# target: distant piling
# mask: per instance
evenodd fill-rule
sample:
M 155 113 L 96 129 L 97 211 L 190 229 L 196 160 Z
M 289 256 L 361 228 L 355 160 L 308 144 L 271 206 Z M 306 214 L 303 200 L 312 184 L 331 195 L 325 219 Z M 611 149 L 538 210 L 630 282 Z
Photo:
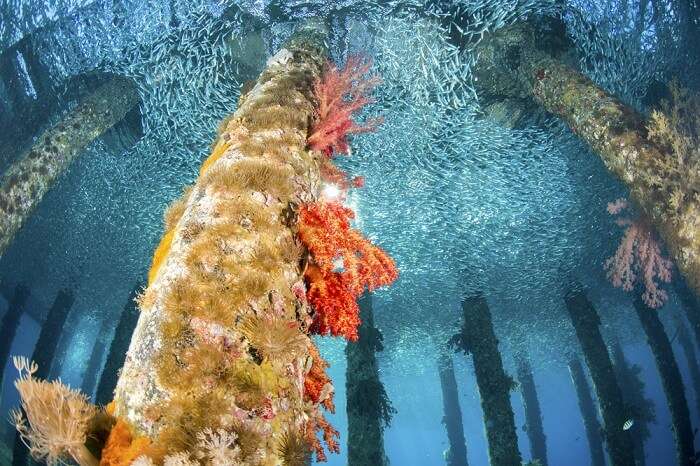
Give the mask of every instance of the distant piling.
M 471 354 L 473 359 L 477 383 L 480 395 L 486 430 L 490 463 L 493 466 L 521 466 L 521 457 L 518 447 L 514 417 L 510 400 L 510 392 L 514 385 L 513 379 L 505 372 L 498 346 L 498 341 L 494 331 L 491 315 L 486 299 L 482 293 L 476 293 L 465 298 L 462 304 L 463 318 L 461 331 L 452 340 L 453 344 L 467 354 Z
M 682 279 L 674 279 L 673 282 L 676 294 L 680 298 L 681 306 L 691 326 L 695 338 L 695 342 L 698 349 L 700 352 L 700 301 L 698 298 Z
M 114 335 L 110 343 L 106 361 L 101 373 L 95 396 L 96 403 L 103 406 L 112 400 L 118 379 L 119 369 L 123 366 L 126 356 L 131 338 L 139 316 L 136 300 L 138 294 L 144 287 L 145 283 L 137 283 L 129 294 L 114 332 Z
M 112 321 L 108 318 L 103 318 L 95 338 L 92 350 L 83 374 L 81 386 L 81 391 L 91 397 L 98 381 L 97 380 L 102 364 L 103 356 L 107 346 L 110 330 L 112 330 Z
M 603 419 L 605 436 L 608 452 L 613 466 L 635 466 L 632 441 L 628 431 L 623 430 L 623 426 L 627 419 L 622 393 L 616 379 L 611 360 L 606 346 L 599 329 L 600 323 L 599 316 L 583 291 L 575 290 L 569 290 L 565 297 L 565 303 L 586 361 L 598 399 Z
M 383 465 L 388 464 L 384 450 L 383 431 L 390 422 L 394 411 L 379 376 L 376 352 L 383 351 L 382 334 L 375 328 L 371 294 L 365 294 L 359 299 L 361 324 L 359 328 L 359 339 L 355 342 L 348 342 L 345 351 L 347 359 L 346 382 L 348 429 L 348 466 Z
M 620 343 L 616 340 L 611 346 L 611 354 L 618 383 L 621 388 L 624 401 L 628 409 L 628 415 L 633 424 L 631 428 L 635 459 L 638 466 L 646 465 L 644 446 L 646 441 L 650 436 L 648 424 L 655 421 L 655 412 L 653 400 L 644 398 L 644 383 L 641 377 L 641 370 L 638 366 L 629 364 L 625 357 Z
M 696 405 L 695 406 L 696 412 L 700 414 L 700 368 L 690 333 L 683 322 L 682 323 L 679 318 L 678 327 L 678 340 L 687 361 L 692 383 L 694 388 Z
M 466 442 L 464 432 L 462 413 L 459 401 L 459 396 L 452 358 L 451 354 L 446 349 L 442 349 L 439 354 L 438 365 L 438 370 L 441 384 L 443 404 L 443 423 L 446 429 L 448 440 L 449 450 L 446 460 L 446 466 L 468 466 Z
M 541 410 L 531 366 L 525 357 L 520 356 L 517 361 L 517 374 L 524 406 L 528 439 L 533 460 L 538 460 L 542 466 L 548 466 L 546 446 L 546 438 L 543 427 Z
M 679 466 L 693 466 L 695 453 L 694 444 L 694 434 L 691 426 L 689 410 L 684 390 L 684 386 L 678 366 L 672 350 L 670 341 L 658 316 L 658 311 L 650 308 L 645 305 L 640 296 L 637 296 L 634 302 L 634 307 L 646 335 L 648 344 L 654 356 L 665 394 L 668 402 L 676 447 L 677 459 Z
M 30 293 L 29 289 L 21 283 L 15 287 L 11 297 L 8 300 L 8 308 L 2 319 L 0 326 L 0 390 L 2 386 L 4 370 L 7 364 L 10 354 L 11 347 L 20 321 L 21 316 L 25 309 L 25 305 Z
M 73 305 L 75 298 L 73 292 L 69 289 L 63 289 L 58 292 L 56 297 L 43 322 L 37 342 L 31 358 L 38 366 L 35 376 L 44 379 L 48 378 L 57 350 L 59 341 L 64 329 L 68 314 Z M 13 450 L 12 466 L 25 466 L 29 460 L 29 451 L 24 444 L 18 432 L 16 432 Z
M 568 366 L 571 378 L 577 395 L 578 403 L 584 426 L 588 443 L 591 460 L 591 466 L 605 466 L 605 457 L 602 440 L 602 428 L 596 414 L 596 409 L 589 385 L 586 378 L 583 366 L 578 358 L 574 357 L 569 362 Z

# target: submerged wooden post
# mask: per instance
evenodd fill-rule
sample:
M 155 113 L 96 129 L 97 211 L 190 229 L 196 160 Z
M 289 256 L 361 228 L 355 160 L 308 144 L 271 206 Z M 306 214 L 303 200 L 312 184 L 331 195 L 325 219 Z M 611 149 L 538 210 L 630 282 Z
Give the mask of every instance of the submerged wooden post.
M 644 383 L 641 377 L 641 370 L 637 365 L 630 366 L 625 357 L 621 345 L 616 340 L 611 346 L 613 366 L 626 405 L 629 413 L 629 419 L 634 422 L 631 428 L 632 436 L 632 441 L 634 445 L 635 459 L 638 466 L 645 466 L 645 458 L 644 443 L 650 438 L 649 423 L 655 422 L 655 412 L 653 400 L 644 397 Z
M 689 412 L 684 390 L 684 385 L 672 349 L 669 339 L 658 316 L 657 311 L 646 306 L 639 296 L 634 300 L 634 307 L 647 337 L 647 341 L 653 353 L 668 403 L 670 412 L 676 446 L 677 461 L 680 466 L 689 466 L 694 465 L 695 452 L 693 443 L 694 437 L 691 425 Z
M 627 185 L 635 202 L 644 212 L 663 238 L 676 264 L 696 293 L 700 293 L 700 198 L 679 178 L 687 167 L 679 166 L 681 162 L 648 139 L 644 117 L 595 84 L 581 73 L 539 48 L 542 39 L 530 23 L 518 23 L 485 36 L 475 49 L 479 57 L 475 69 L 475 81 L 481 92 L 500 97 L 532 98 L 548 111 L 562 118 L 577 136 L 584 140 L 603 161 L 606 167 Z M 679 202 L 676 193 L 683 193 Z
M 690 288 L 689 289 L 684 280 L 674 280 L 673 282 L 676 293 L 680 300 L 682 308 L 692 328 L 698 350 L 700 350 L 700 301 Z
M 98 405 L 104 405 L 113 399 L 114 392 L 117 382 L 120 369 L 124 364 L 131 337 L 139 317 L 136 301 L 139 291 L 145 288 L 143 284 L 137 283 L 130 293 L 121 313 L 110 344 L 106 360 L 99 379 L 95 396 L 95 400 Z
M 565 303 L 592 378 L 602 415 L 607 449 L 613 466 L 635 466 L 632 442 L 628 431 L 623 430 L 623 426 L 627 419 L 622 394 L 616 379 L 608 351 L 599 329 L 600 322 L 599 317 L 592 305 L 588 300 L 583 291 L 571 290 L 565 295 Z
M 679 319 L 677 323 L 678 327 L 678 340 L 687 361 L 692 383 L 694 388 L 696 405 L 695 406 L 696 412 L 700 414 L 700 368 L 690 333 L 683 322 Z
M 131 80 L 116 77 L 98 88 L 57 124 L 42 134 L 28 151 L 10 166 L 0 181 L 0 256 L 2 255 L 28 217 L 61 174 L 65 172 L 70 164 L 88 145 L 122 119 L 140 100 L 135 86 Z
M 47 378 L 49 374 L 58 346 L 59 341 L 64 329 L 64 325 L 75 298 L 71 290 L 65 289 L 59 291 L 42 324 L 39 336 L 32 355 L 32 360 L 38 364 L 38 369 L 35 373 L 37 377 Z M 13 450 L 13 455 L 12 466 L 22 466 L 26 465 L 29 459 L 29 452 L 22 441 L 19 433 L 15 433 L 15 440 Z
M 546 438 L 543 427 L 541 411 L 531 366 L 525 357 L 519 357 L 517 364 L 517 374 L 524 405 L 528 440 L 529 440 L 532 460 L 537 460 L 543 466 L 547 466 Z
M 438 368 L 441 385 L 443 404 L 443 420 L 447 433 L 449 447 L 449 451 L 446 460 L 447 466 L 468 466 L 466 442 L 465 438 L 461 408 L 459 402 L 459 397 L 458 388 L 455 376 L 452 357 L 445 349 L 439 352 Z
M 112 326 L 109 318 L 103 318 L 97 333 L 95 339 L 91 353 L 84 370 L 81 385 L 81 392 L 91 397 L 98 381 L 99 372 L 102 366 L 102 360 L 104 352 L 107 347 L 108 337 Z M 133 331 L 133 326 L 127 338 L 127 342 L 129 337 Z M 124 352 L 127 350 L 124 347 Z
M 587 439 L 591 458 L 591 466 L 605 466 L 605 457 L 602 440 L 602 428 L 598 420 L 596 413 L 596 409 L 582 364 L 578 358 L 574 357 L 569 361 L 568 367 L 570 375 L 576 392 L 579 408 L 582 418 Z
M 11 298 L 8 301 L 8 308 L 4 315 L 0 324 L 0 391 L 2 386 L 4 369 L 7 364 L 12 343 L 16 333 L 22 313 L 24 312 L 25 304 L 29 296 L 30 292 L 26 286 L 19 284 L 15 288 Z
M 236 112 L 223 125 L 211 156 L 203 164 L 198 179 L 170 209 L 166 217 L 166 232 L 154 255 L 148 286 L 140 302 L 141 311 L 115 392 L 113 406 L 118 425 L 111 431 L 127 428 L 144 443 L 150 443 L 149 457 L 189 450 L 208 429 L 233 429 L 241 449 L 240 462 L 262 457 L 268 464 L 301 463 L 308 459 L 308 443 L 316 439 L 314 425 L 331 435 L 332 430 L 321 416 L 318 403 L 327 402 L 333 385 L 325 383 L 317 404 L 304 399 L 304 377 L 317 366 L 306 331 L 310 311 L 301 305 L 296 293 L 303 292 L 302 248 L 295 241 L 296 212 L 299 205 L 316 200 L 320 192 L 320 153 L 306 150 L 307 136 L 314 114 L 313 83 L 320 77 L 326 58 L 325 29 L 320 21 L 307 22 L 278 53 L 272 57 L 254 87 L 242 99 Z
M 456 347 L 471 355 L 473 359 L 477 383 L 480 395 L 487 435 L 490 464 L 494 466 L 521 466 L 521 457 L 518 447 L 514 417 L 510 401 L 510 392 L 514 385 L 513 379 L 505 372 L 492 322 L 491 314 L 484 294 L 478 293 L 465 298 L 462 304 L 463 312 L 463 319 L 461 331 L 452 340 Z
M 348 342 L 345 351 L 347 359 L 346 382 L 348 429 L 348 466 L 380 465 L 388 464 L 384 450 L 383 433 L 384 429 L 390 422 L 393 410 L 383 385 L 379 377 L 378 366 L 375 353 L 382 350 L 382 335 L 374 325 L 371 294 L 366 294 L 359 300 L 361 324 L 359 328 L 359 338 L 357 342 Z

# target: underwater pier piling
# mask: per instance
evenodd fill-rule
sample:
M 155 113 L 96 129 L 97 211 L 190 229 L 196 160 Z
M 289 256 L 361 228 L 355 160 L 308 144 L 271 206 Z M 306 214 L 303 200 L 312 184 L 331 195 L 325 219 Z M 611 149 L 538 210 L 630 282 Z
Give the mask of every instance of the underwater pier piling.
M 76 298 L 70 289 L 60 289 L 41 326 L 41 330 L 32 355 L 32 359 L 39 367 L 35 374 L 38 378 L 47 379 L 56 354 L 60 338 L 64 330 L 65 325 L 69 312 Z
M 613 362 L 613 366 L 623 397 L 625 404 L 628 408 L 628 418 L 634 422 L 631 428 L 635 459 L 638 466 L 644 466 L 646 463 L 644 447 L 646 440 L 650 438 L 649 423 L 655 422 L 655 410 L 653 400 L 644 397 L 644 383 L 641 377 L 641 369 L 635 365 L 631 366 L 626 359 L 619 341 L 614 341 L 611 347 L 611 354 Z
M 114 393 L 117 383 L 120 368 L 123 366 L 129 346 L 131 338 L 139 316 L 136 300 L 139 292 L 144 288 L 145 284 L 141 283 L 137 283 L 129 294 L 118 321 L 108 351 L 106 359 L 99 378 L 95 395 L 95 402 L 99 405 L 104 405 L 113 399 Z
M 510 400 L 510 392 L 514 386 L 514 380 L 505 372 L 498 346 L 498 340 L 495 334 L 490 311 L 485 296 L 480 292 L 464 298 L 462 303 L 463 317 L 461 331 L 450 340 L 456 348 L 472 356 L 484 416 L 488 445 L 489 458 L 491 466 L 521 466 L 521 457 L 518 447 L 514 417 Z
M 697 413 L 700 413 L 700 368 L 690 333 L 683 322 L 679 318 L 677 331 L 678 333 L 678 340 L 688 364 L 691 380 L 694 388 L 695 398 L 695 408 Z
M 134 436 L 153 442 L 151 448 L 167 445 L 170 452 L 184 451 L 203 429 L 235 426 L 244 459 L 257 454 L 271 464 L 283 463 L 282 457 L 307 461 L 304 438 L 315 439 L 315 431 L 304 432 L 314 424 L 332 439 L 333 431 L 320 413 L 318 403 L 329 401 L 333 385 L 325 384 L 316 404 L 305 401 L 304 376 L 320 363 L 311 354 L 312 344 L 306 333 L 305 312 L 293 291 L 304 287 L 300 257 L 304 250 L 295 242 L 296 210 L 300 204 L 316 201 L 320 193 L 320 153 L 306 150 L 308 134 L 315 108 L 313 85 L 322 73 L 326 59 L 325 28 L 321 21 L 307 21 L 270 60 L 252 89 L 241 97 L 237 111 L 223 123 L 211 156 L 203 164 L 194 185 L 171 207 L 166 218 L 166 231 L 154 255 L 148 287 L 139 301 L 141 311 L 116 388 L 113 405 L 118 427 L 128 425 Z
M 576 357 L 572 357 L 568 364 L 569 373 L 576 392 L 579 408 L 582 418 L 589 448 L 591 460 L 591 466 L 605 466 L 605 456 L 601 434 L 603 429 L 600 424 L 596 413 L 596 409 L 589 385 L 581 361 Z
M 646 306 L 639 295 L 634 299 L 634 307 L 642 325 L 655 360 L 657 368 L 668 403 L 676 448 L 677 459 L 679 466 L 691 466 L 695 464 L 694 434 L 691 425 L 689 410 L 685 394 L 683 381 L 677 363 L 675 359 L 670 341 L 658 316 L 657 311 Z
M 525 357 L 521 356 L 517 359 L 517 375 L 524 406 L 527 430 L 527 435 L 530 447 L 532 460 L 538 460 L 542 466 L 547 466 L 547 461 L 546 438 L 543 427 L 541 410 L 531 366 Z
M 43 133 L 26 153 L 20 156 L 3 175 L 0 181 L 0 257 L 3 254 L 25 221 L 60 175 L 65 172 L 73 160 L 91 143 L 122 119 L 139 101 L 139 96 L 133 81 L 116 76 L 98 88 L 71 111 L 58 123 Z
M 112 325 L 109 319 L 103 318 L 96 335 L 90 356 L 84 368 L 81 386 L 81 392 L 85 393 L 87 396 L 91 397 L 98 381 L 98 377 L 102 364 L 103 355 L 108 342 L 108 338 Z
M 445 348 L 439 352 L 438 369 L 441 386 L 443 405 L 443 423 L 446 429 L 448 439 L 449 449 L 448 455 L 446 461 L 446 466 L 468 466 L 466 441 L 465 439 L 463 421 L 461 408 L 459 402 L 459 394 L 453 365 L 452 356 Z
M 348 342 L 345 351 L 347 360 L 346 385 L 348 428 L 348 437 L 347 442 L 349 466 L 380 465 L 388 464 L 384 450 L 383 431 L 389 424 L 394 411 L 379 376 L 378 365 L 375 354 L 383 349 L 381 334 L 374 324 L 374 320 L 371 294 L 367 293 L 359 299 L 361 324 L 359 328 L 359 339 L 355 342 Z
M 518 23 L 487 35 L 475 48 L 479 58 L 475 67 L 475 79 L 480 93 L 499 98 L 532 99 L 548 111 L 562 118 L 576 135 L 582 139 L 603 161 L 606 167 L 627 186 L 636 205 L 641 208 L 664 240 L 677 266 L 695 292 L 700 295 L 700 197 L 694 196 L 679 178 L 684 169 L 677 160 L 648 138 L 644 117 L 602 89 L 581 73 L 543 49 L 548 40 L 529 23 Z M 685 193 L 679 207 L 673 193 Z
M 32 356 L 32 360 L 37 363 L 38 369 L 35 374 L 43 379 L 47 378 L 49 374 L 57 351 L 60 338 L 63 332 L 66 320 L 75 300 L 73 292 L 69 289 L 60 289 L 52 305 L 49 309 L 43 322 L 41 328 Z M 22 441 L 20 434 L 16 432 L 13 450 L 13 455 L 12 466 L 24 466 L 28 464 L 29 460 L 29 451 Z
M 7 364 L 11 347 L 13 341 L 22 315 L 25 309 L 25 305 L 30 293 L 29 288 L 22 284 L 17 284 L 8 300 L 8 307 L 0 323 L 0 389 L 2 388 L 4 369 Z
M 680 301 L 681 306 L 691 326 L 695 339 L 695 344 L 700 352 L 700 300 L 696 294 L 688 287 L 684 280 L 680 279 L 677 279 L 673 281 L 674 290 Z
M 613 466 L 635 466 L 632 441 L 628 431 L 623 430 L 623 425 L 628 420 L 621 391 L 617 382 L 608 350 L 600 332 L 600 320 L 596 311 L 582 290 L 569 290 L 565 296 L 565 303 L 592 379 L 602 415 L 604 427 L 604 435 L 607 445 L 607 450 Z

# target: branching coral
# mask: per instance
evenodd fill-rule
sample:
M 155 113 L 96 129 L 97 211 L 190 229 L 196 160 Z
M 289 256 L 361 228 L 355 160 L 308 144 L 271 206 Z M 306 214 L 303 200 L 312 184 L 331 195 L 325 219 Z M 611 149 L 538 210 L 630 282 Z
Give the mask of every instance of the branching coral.
M 352 120 L 353 114 L 372 101 L 368 95 L 381 81 L 377 76 L 365 77 L 371 68 L 372 62 L 359 55 L 350 55 L 345 67 L 342 71 L 333 62 L 328 62 L 322 78 L 314 84 L 314 92 L 318 100 L 317 120 L 307 141 L 310 148 L 320 151 L 329 157 L 337 153 L 347 154 L 349 150 L 347 135 L 372 131 L 381 123 L 381 119 L 371 119 L 361 124 Z
M 13 411 L 11 417 L 23 441 L 28 447 L 32 456 L 38 460 L 45 460 L 49 465 L 60 464 L 72 459 L 81 466 L 96 466 L 98 462 L 85 446 L 91 421 L 98 412 L 97 408 L 89 403 L 86 396 L 65 386 L 59 381 L 48 382 L 32 377 L 39 367 L 34 363 L 30 363 L 26 358 L 14 357 L 13 362 L 19 373 L 19 378 L 14 382 L 21 398 L 21 405 L 26 417 L 19 411 Z
M 667 283 L 671 281 L 672 262 L 661 254 L 659 242 L 651 226 L 642 217 L 635 220 L 623 217 L 616 220 L 617 225 L 625 229 L 622 240 L 614 256 L 606 260 L 604 267 L 606 269 L 608 278 L 615 287 L 620 287 L 626 291 L 632 291 L 640 275 L 645 288 L 642 299 L 650 308 L 659 308 L 664 304 L 668 297 L 667 293 L 658 287 L 656 279 Z M 608 212 L 612 215 L 617 215 L 628 206 L 626 199 L 619 199 L 614 202 L 608 204 Z
M 305 276 L 309 284 L 307 298 L 314 308 L 315 312 L 312 330 L 321 335 L 328 334 L 345 337 L 351 341 L 357 340 L 357 328 L 360 322 L 358 314 L 359 310 L 356 300 L 365 290 L 372 291 L 379 287 L 391 284 L 398 276 L 394 262 L 383 250 L 373 244 L 358 231 L 350 227 L 350 222 L 354 217 L 354 213 L 349 209 L 335 202 L 320 201 L 301 207 L 299 217 L 299 237 L 312 255 L 314 263 L 307 268 Z

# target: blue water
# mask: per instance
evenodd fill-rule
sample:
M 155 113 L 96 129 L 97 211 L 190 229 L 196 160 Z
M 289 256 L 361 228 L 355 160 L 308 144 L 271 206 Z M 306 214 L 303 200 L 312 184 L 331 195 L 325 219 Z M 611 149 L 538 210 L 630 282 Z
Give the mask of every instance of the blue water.
M 589 149 L 557 118 L 539 113 L 513 129 L 489 115 L 472 81 L 473 49 L 452 43 L 444 20 L 459 11 L 470 13 L 465 34 L 472 38 L 538 14 L 562 20 L 576 58 L 572 61 L 593 81 L 645 115 L 656 103 L 652 83 L 667 82 L 688 64 L 681 32 L 692 27 L 680 2 L 665 0 L 654 3 L 654 11 L 638 0 L 403 1 L 131 0 L 8 0 L 0 4 L 0 171 L 8 168 L 39 133 L 74 105 L 75 84 L 115 73 L 133 79 L 142 99 L 139 115 L 88 147 L 44 198 L 0 259 L 0 277 L 8 290 L 20 282 L 32 289 L 9 354 L 32 356 L 43 319 L 59 289 L 69 287 L 76 297 L 60 336 L 50 376 L 81 388 L 90 355 L 96 354 L 103 367 L 118 318 L 134 285 L 144 280 L 153 251 L 162 235 L 162 212 L 196 176 L 222 118 L 233 111 L 244 82 L 255 77 L 301 19 L 316 15 L 325 17 L 330 28 L 329 53 L 338 62 L 357 50 L 372 56 L 383 83 L 367 113 L 386 118 L 380 131 L 353 139 L 353 155 L 338 164 L 352 175 L 364 175 L 367 188 L 353 191 L 347 202 L 357 211 L 357 226 L 393 256 L 402 274 L 397 283 L 373 295 L 376 327 L 384 334 L 384 351 L 377 354 L 380 378 L 396 411 L 382 439 L 391 465 L 443 465 L 447 448 L 436 347 L 458 331 L 462 296 L 479 289 L 487 295 L 506 372 L 515 374 L 515 355 L 528 353 L 541 406 L 550 466 L 585 466 L 591 463 L 579 408 L 566 364 L 571 355 L 582 356 L 562 299 L 564 284 L 573 276 L 583 284 L 600 315 L 605 342 L 621 341 L 627 362 L 641 366 L 646 398 L 653 400 L 657 415 L 645 447 L 647 466 L 676 465 L 669 409 L 654 360 L 633 309 L 631 295 L 611 287 L 602 265 L 616 250 L 621 232 L 605 209 L 608 202 L 629 194 Z M 487 444 L 479 394 L 470 357 L 458 352 L 453 357 L 469 465 L 488 465 Z M 344 340 L 318 339 L 335 387 L 336 413 L 328 417 L 341 434 L 341 454 L 329 456 L 328 465 L 348 464 Z M 681 372 L 693 428 L 700 427 L 696 390 L 683 349 L 674 339 L 673 350 Z M 669 339 L 676 333 L 678 317 L 690 329 L 685 310 L 670 285 L 665 285 L 671 296 L 659 313 Z M 523 462 L 530 460 L 522 398 L 517 388 L 510 395 Z M 18 404 L 10 361 L 4 368 L 0 418 Z M 5 422 L 0 433 L 11 450 L 14 440 L 12 426 Z M 697 89 L 698 75 L 681 75 L 684 85 Z M 0 296 L 0 316 L 6 312 L 8 302 Z

